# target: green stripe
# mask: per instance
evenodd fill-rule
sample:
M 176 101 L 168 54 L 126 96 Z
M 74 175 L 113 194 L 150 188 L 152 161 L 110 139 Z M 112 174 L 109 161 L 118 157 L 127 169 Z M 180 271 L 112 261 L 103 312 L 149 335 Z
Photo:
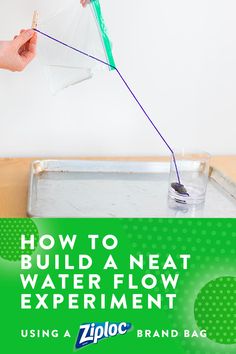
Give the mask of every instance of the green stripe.
M 112 51 L 112 48 L 110 40 L 108 35 L 107 30 L 103 17 L 99 0 L 92 0 L 91 2 L 94 13 L 98 24 L 105 50 L 108 61 L 111 66 L 110 69 L 113 70 L 114 70 L 116 66 L 115 63 Z

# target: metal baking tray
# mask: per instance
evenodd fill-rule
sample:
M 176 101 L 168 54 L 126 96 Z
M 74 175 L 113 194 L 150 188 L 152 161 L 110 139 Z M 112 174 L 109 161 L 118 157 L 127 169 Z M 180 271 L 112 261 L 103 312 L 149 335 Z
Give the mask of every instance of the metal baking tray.
M 31 170 L 28 200 L 28 216 L 33 217 L 132 217 L 236 217 L 236 185 L 225 177 L 218 171 L 211 169 L 205 205 L 200 207 L 177 206 L 177 208 L 169 208 L 167 201 L 169 170 L 169 162 L 140 162 L 65 160 L 42 160 L 33 162 Z

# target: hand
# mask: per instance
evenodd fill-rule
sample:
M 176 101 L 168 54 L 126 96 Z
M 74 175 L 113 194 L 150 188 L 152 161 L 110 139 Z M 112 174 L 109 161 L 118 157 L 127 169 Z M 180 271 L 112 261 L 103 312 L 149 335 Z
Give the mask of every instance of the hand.
M 20 71 L 24 70 L 27 65 L 33 60 L 36 54 L 37 38 L 37 34 L 32 30 L 21 30 L 20 34 L 14 37 L 13 41 L 0 41 L 0 68 L 12 71 Z
M 80 0 L 81 5 L 84 7 L 86 7 L 90 0 Z

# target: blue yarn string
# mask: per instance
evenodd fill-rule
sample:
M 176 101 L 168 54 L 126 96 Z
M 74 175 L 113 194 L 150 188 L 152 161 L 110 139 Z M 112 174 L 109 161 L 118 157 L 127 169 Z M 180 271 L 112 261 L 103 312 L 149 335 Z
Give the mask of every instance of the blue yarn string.
M 123 82 L 130 93 L 141 109 L 153 127 L 169 150 L 172 156 L 175 168 L 178 181 L 181 184 L 179 171 L 178 170 L 176 159 L 174 151 L 169 144 L 160 131 L 149 116 L 144 108 L 134 93 L 131 89 L 127 82 L 124 78 L 119 70 L 114 66 L 100 59 L 81 50 L 65 43 L 47 34 L 36 28 L 34 28 L 34 31 L 55 42 L 66 47 L 83 55 L 91 59 L 101 63 L 115 70 Z

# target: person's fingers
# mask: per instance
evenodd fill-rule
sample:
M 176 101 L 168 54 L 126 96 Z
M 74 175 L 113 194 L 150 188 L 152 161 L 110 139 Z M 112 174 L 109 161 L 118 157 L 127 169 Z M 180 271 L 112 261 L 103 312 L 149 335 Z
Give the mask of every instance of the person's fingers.
M 82 6 L 85 7 L 86 7 L 86 6 L 89 2 L 89 0 L 80 0 Z
M 34 36 L 35 32 L 32 30 L 29 30 L 22 32 L 14 41 L 16 45 L 17 48 L 19 49 L 24 45 Z
M 32 44 L 36 45 L 37 43 L 38 36 L 36 32 L 35 32 L 33 37 L 31 38 L 30 43 L 31 44 Z
M 15 35 L 13 38 L 14 41 L 20 34 L 21 34 L 25 31 L 27 30 L 23 29 L 21 31 L 20 29 L 19 35 Z
M 35 33 L 34 35 L 27 44 L 27 49 L 26 49 L 21 53 L 21 57 L 24 67 L 28 65 L 34 58 L 36 54 L 37 42 L 37 34 Z
M 30 40 L 28 44 L 28 51 L 30 51 L 34 55 L 36 54 L 37 44 L 37 33 L 34 33 L 34 35 Z
M 28 42 L 20 48 L 19 51 L 20 55 L 23 51 L 27 50 L 28 46 Z M 23 33 L 27 31 L 24 29 L 23 28 L 20 32 L 21 35 Z
M 22 53 L 28 50 L 29 50 L 29 42 L 28 40 L 25 44 L 20 47 L 18 51 L 19 55 L 22 55 Z M 26 32 L 28 30 L 23 29 L 20 31 L 20 35 Z

